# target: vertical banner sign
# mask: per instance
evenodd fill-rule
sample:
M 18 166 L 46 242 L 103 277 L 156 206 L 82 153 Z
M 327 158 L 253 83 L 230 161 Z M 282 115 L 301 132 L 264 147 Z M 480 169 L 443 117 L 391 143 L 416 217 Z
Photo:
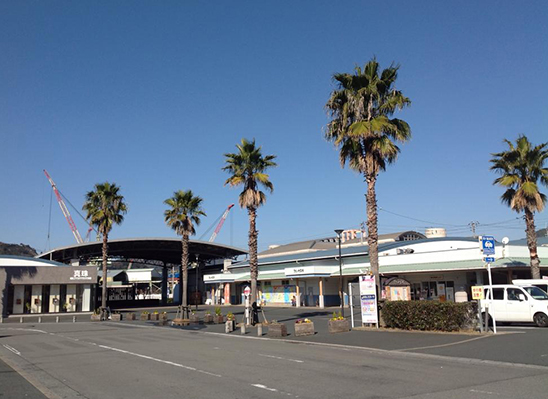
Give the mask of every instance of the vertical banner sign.
M 376 294 L 375 281 L 373 276 L 366 275 L 366 276 L 359 276 L 360 291 L 361 307 L 362 319 L 362 323 L 371 323 L 378 324 L 377 311 L 377 301 Z

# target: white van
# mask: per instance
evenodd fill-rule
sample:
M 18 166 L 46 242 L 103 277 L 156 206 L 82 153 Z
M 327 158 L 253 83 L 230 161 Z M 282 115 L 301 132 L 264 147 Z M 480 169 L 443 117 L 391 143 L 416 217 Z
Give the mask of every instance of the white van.
M 522 286 L 535 286 L 539 288 L 548 293 L 548 279 L 518 279 L 516 280 L 512 280 L 512 284 L 524 287 Z
M 488 311 L 490 316 L 495 316 L 496 322 L 533 322 L 540 327 L 548 327 L 548 294 L 539 288 L 534 286 L 500 285 L 492 285 L 493 295 L 492 307 Z M 483 286 L 485 294 L 485 299 L 480 301 L 481 311 L 484 318 L 485 312 L 490 305 L 490 293 L 489 286 Z

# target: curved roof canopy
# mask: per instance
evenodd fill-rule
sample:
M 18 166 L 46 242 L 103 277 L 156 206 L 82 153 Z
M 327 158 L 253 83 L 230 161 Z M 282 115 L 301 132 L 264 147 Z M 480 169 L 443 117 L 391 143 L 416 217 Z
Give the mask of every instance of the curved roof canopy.
M 108 241 L 108 252 L 109 258 L 124 259 L 135 259 L 173 264 L 180 264 L 182 250 L 181 239 L 175 238 L 134 238 L 130 239 L 116 239 Z M 102 258 L 102 241 L 98 241 L 57 248 L 39 255 L 36 257 L 66 263 L 74 259 L 85 260 Z M 230 259 L 248 253 L 241 249 L 225 245 L 208 242 L 190 240 L 189 245 L 189 257 L 192 262 L 197 254 L 200 262 L 208 262 L 217 259 Z

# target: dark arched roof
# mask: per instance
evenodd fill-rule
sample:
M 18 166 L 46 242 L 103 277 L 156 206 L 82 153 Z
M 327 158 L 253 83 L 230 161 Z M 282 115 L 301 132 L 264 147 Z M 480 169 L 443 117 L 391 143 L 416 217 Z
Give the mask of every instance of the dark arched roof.
M 182 250 L 181 239 L 175 238 L 134 238 L 130 239 L 116 239 L 108 241 L 108 252 L 109 258 L 128 259 L 141 259 L 149 261 L 161 262 L 165 264 L 180 264 Z M 102 241 L 98 241 L 57 248 L 41 254 L 37 258 L 52 260 L 63 263 L 67 263 L 74 259 L 85 261 L 102 257 Z M 189 244 L 189 258 L 193 261 L 198 254 L 200 262 L 206 262 L 218 259 L 232 259 L 247 252 L 241 249 L 225 245 L 208 242 L 191 240 Z

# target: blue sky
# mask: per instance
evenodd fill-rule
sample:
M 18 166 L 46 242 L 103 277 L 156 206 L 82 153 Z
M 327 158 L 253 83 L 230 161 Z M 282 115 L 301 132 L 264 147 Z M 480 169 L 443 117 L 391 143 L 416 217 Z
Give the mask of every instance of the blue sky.
M 191 189 L 203 198 L 207 216 L 197 230 L 198 239 L 231 202 L 237 202 L 238 190 L 224 187 L 223 153 L 233 152 L 241 137 L 255 138 L 265 154 L 276 154 L 279 166 L 269 174 L 276 188 L 258 214 L 259 247 L 331 235 L 334 228 L 356 228 L 365 218 L 365 184 L 360 176 L 339 166 L 336 149 L 322 137 L 328 119 L 323 108 L 334 86 L 330 77 L 337 72 L 350 72 L 375 56 L 384 68 L 393 61 L 401 65 L 397 86 L 412 100 L 412 106 L 397 115 L 411 124 L 413 139 L 403 146 L 398 162 L 381 175 L 377 185 L 380 233 L 445 226 L 452 236 L 470 235 L 468 222 L 479 221 L 478 233 L 523 238 L 524 224 L 499 199 L 503 189 L 491 185 L 496 176 L 489 170 L 490 153 L 504 150 L 503 138 L 514 140 L 523 132 L 535 143 L 548 141 L 548 3 L 542 1 L 519 3 L 510 1 L 410 2 L 335 2 L 319 1 L 281 2 L 99 1 L 89 2 L 7 1 L 0 2 L 0 166 L 4 181 L 0 203 L 0 242 L 27 243 L 41 251 L 75 242 L 57 204 L 53 203 L 49 244 L 47 240 L 51 190 L 42 170 L 47 169 L 65 196 L 78 208 L 93 184 L 107 180 L 120 185 L 130 207 L 124 223 L 112 230 L 111 237 L 167 237 L 175 235 L 163 222 L 164 201 L 177 189 Z M 216 241 L 245 248 L 247 244 L 248 213 L 236 206 Z M 547 211 L 537 215 L 538 228 L 548 224 Z M 70 209 L 82 235 L 86 232 L 85 223 Z

